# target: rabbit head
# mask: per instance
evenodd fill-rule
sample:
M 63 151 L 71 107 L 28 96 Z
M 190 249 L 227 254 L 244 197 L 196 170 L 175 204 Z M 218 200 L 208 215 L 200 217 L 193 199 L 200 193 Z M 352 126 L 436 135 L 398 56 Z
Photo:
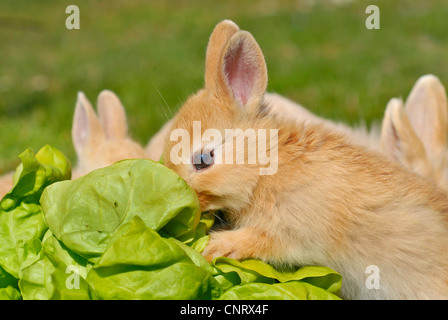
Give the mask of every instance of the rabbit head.
M 147 158 L 143 147 L 128 137 L 128 128 L 125 111 L 118 97 L 112 91 L 104 90 L 98 95 L 98 116 L 84 94 L 79 91 L 74 116 L 72 130 L 72 139 L 78 159 L 77 167 L 73 171 L 73 177 L 75 178 L 85 174 L 93 170 L 110 165 L 119 160 L 138 158 Z
M 260 167 L 267 167 L 266 162 L 262 162 L 248 164 L 249 153 L 254 151 L 256 147 L 254 140 L 247 137 L 249 129 L 270 129 L 270 120 L 263 117 L 267 112 L 263 99 L 267 84 L 267 71 L 263 55 L 257 43 L 250 33 L 240 30 L 233 22 L 226 20 L 216 26 L 210 38 L 206 54 L 205 87 L 189 98 L 172 121 L 170 135 L 165 142 L 164 163 L 184 178 L 196 191 L 203 211 L 225 208 L 231 210 L 238 210 L 249 203 L 252 189 L 256 184 Z M 182 142 L 178 140 L 182 132 L 186 132 L 189 140 L 179 153 L 178 148 Z M 233 165 L 234 161 L 228 161 L 229 154 L 233 157 L 239 155 L 247 165 Z M 247 149 L 244 144 L 242 148 L 234 147 L 233 141 L 238 139 L 247 140 Z M 212 137 L 206 138 L 207 130 L 213 128 Z M 195 143 L 195 134 L 200 136 L 200 143 Z M 235 129 L 231 134 L 228 129 Z M 271 136 L 268 131 L 266 139 Z
M 445 89 L 439 79 L 432 75 L 424 75 L 416 82 L 405 104 L 400 99 L 394 98 L 388 102 L 383 120 L 381 136 L 381 149 L 386 155 L 402 164 L 407 169 L 429 179 L 436 181 L 441 188 L 448 191 L 448 182 L 447 135 L 448 107 Z

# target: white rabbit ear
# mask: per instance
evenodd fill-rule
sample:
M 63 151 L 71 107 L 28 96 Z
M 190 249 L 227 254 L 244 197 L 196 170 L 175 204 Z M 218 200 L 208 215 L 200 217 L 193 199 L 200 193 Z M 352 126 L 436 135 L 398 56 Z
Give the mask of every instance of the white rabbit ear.
M 105 134 L 108 139 L 123 139 L 127 137 L 128 133 L 128 128 L 125 110 L 120 100 L 116 94 L 111 91 L 107 90 L 103 90 L 98 97 L 98 101 L 97 105 L 99 118 L 104 129 Z
M 216 25 L 211 35 L 208 43 L 206 57 L 205 80 L 205 84 L 210 90 L 216 86 L 216 76 L 220 67 L 220 58 L 223 50 L 229 40 L 235 33 L 239 31 L 239 27 L 231 20 L 224 20 Z
M 78 93 L 72 128 L 72 138 L 77 155 L 81 160 L 87 151 L 96 147 L 99 143 L 105 139 L 105 134 L 96 114 L 90 103 L 82 91 Z
M 419 138 L 414 131 L 404 110 L 403 103 L 401 99 L 392 98 L 389 102 L 386 108 L 385 114 L 382 125 L 381 140 L 381 149 L 386 155 L 402 164 L 406 168 L 423 176 L 427 177 L 431 175 L 431 167 L 428 161 L 424 146 Z
M 418 79 L 411 92 L 405 104 L 405 109 L 413 129 L 424 145 L 429 158 L 437 158 L 446 152 L 447 144 L 447 123 L 448 119 L 447 102 L 447 98 L 445 89 L 439 79 L 432 75 L 425 75 Z
M 225 48 L 221 57 L 221 66 L 219 77 L 223 80 L 219 87 L 222 93 L 228 95 L 242 107 L 250 111 L 260 103 L 266 90 L 267 84 L 267 70 L 263 54 L 254 37 L 248 31 L 237 31 L 230 39 Z

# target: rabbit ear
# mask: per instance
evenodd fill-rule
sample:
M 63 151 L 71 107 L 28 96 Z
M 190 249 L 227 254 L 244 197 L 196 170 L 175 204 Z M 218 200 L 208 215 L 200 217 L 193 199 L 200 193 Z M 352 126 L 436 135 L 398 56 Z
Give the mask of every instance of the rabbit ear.
M 404 110 L 402 100 L 394 98 L 390 100 L 386 108 L 385 115 L 383 120 L 381 136 L 381 148 L 384 153 L 393 159 L 399 162 L 408 169 L 424 176 L 429 176 L 431 173 L 431 167 L 428 161 L 424 147 L 421 141 L 414 131 Z
M 124 108 L 121 102 L 117 96 L 111 91 L 107 90 L 103 90 L 98 97 L 98 112 L 99 118 L 103 127 L 107 138 L 110 139 L 123 139 L 127 137 L 128 133 L 128 129 L 126 115 Z
M 401 109 L 403 109 L 403 103 L 401 99 L 392 98 L 388 103 L 385 112 L 382 124 L 381 137 L 381 149 L 385 155 L 393 159 L 398 161 L 400 157 L 399 155 L 402 149 L 402 142 L 397 128 L 394 123 L 400 121 Z
M 94 148 L 103 140 L 105 139 L 105 134 L 96 114 L 87 98 L 86 97 L 83 92 L 78 92 L 72 128 L 72 138 L 76 152 L 79 158 L 84 154 L 86 150 Z
M 206 58 L 205 79 L 205 86 L 210 89 L 215 88 L 215 82 L 218 68 L 220 67 L 220 60 L 221 54 L 228 41 L 235 33 L 239 31 L 239 27 L 231 20 L 224 20 L 216 25 L 210 37 L 209 42 L 207 48 Z
M 409 96 L 405 105 L 405 110 L 408 115 L 410 123 L 425 147 L 428 157 L 432 158 L 436 158 L 445 153 L 447 146 L 447 123 L 448 119 L 447 108 L 447 98 L 445 89 L 437 77 L 430 75 L 420 77 L 414 86 Z
M 266 90 L 267 84 L 267 70 L 263 54 L 254 37 L 248 31 L 237 31 L 228 42 L 221 56 L 221 67 L 218 71 L 218 83 L 217 90 L 219 95 L 227 97 L 236 102 L 242 107 L 250 111 L 260 103 Z
M 173 122 L 173 120 L 171 120 L 164 124 L 164 125 L 150 140 L 146 146 L 145 148 L 145 152 L 148 158 L 155 161 L 161 160 L 160 159 L 162 155 L 165 142 L 170 132 L 171 127 Z

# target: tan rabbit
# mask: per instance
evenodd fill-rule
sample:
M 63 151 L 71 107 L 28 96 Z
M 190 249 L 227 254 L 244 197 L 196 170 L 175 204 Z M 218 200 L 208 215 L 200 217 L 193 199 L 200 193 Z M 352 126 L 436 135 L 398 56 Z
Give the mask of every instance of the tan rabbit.
M 267 115 L 263 99 L 267 84 L 267 71 L 263 55 L 257 43 L 250 33 L 240 30 L 231 21 L 223 21 L 216 26 L 210 38 L 206 56 L 205 87 L 189 98 L 174 118 L 169 137 L 166 141 L 163 157 L 166 165 L 184 178 L 197 194 L 203 211 L 223 210 L 233 225 L 232 230 L 213 232 L 203 254 L 209 261 L 222 255 L 237 259 L 258 258 L 279 266 L 320 265 L 329 266 L 343 275 L 342 296 L 348 299 L 399 299 L 448 298 L 448 199 L 435 185 L 406 170 L 400 165 L 375 152 L 347 141 L 345 136 L 320 124 L 301 124 Z M 268 145 L 269 156 L 278 154 L 278 169 L 275 174 L 261 175 L 259 170 L 267 166 L 265 158 L 258 156 L 256 164 L 231 164 L 216 162 L 233 145 L 228 141 L 225 129 L 239 129 L 241 135 L 248 129 L 277 132 L 277 144 L 274 138 Z M 182 152 L 174 152 L 181 142 L 174 133 L 187 131 L 191 137 L 199 124 L 203 133 L 212 128 L 226 138 L 209 140 L 202 137 L 202 146 L 190 141 Z M 365 284 L 372 265 L 378 270 L 378 288 Z M 244 151 L 245 157 L 258 146 L 247 138 L 247 148 L 232 150 L 237 155 Z
M 98 95 L 98 116 L 83 93 L 79 91 L 74 116 L 72 130 L 72 138 L 78 160 L 78 164 L 73 171 L 73 178 L 76 178 L 89 172 L 95 169 L 107 166 L 117 161 L 125 159 L 142 158 L 148 158 L 142 146 L 131 139 L 128 135 L 128 129 L 125 110 L 117 96 L 112 91 L 104 90 Z
M 416 82 L 404 106 L 402 100 L 394 98 L 388 103 L 383 121 L 381 139 L 381 150 L 392 159 L 398 161 L 406 168 L 422 176 L 436 181 L 441 188 L 448 191 L 448 161 L 447 157 L 448 109 L 446 91 L 439 79 L 433 75 L 424 75 Z

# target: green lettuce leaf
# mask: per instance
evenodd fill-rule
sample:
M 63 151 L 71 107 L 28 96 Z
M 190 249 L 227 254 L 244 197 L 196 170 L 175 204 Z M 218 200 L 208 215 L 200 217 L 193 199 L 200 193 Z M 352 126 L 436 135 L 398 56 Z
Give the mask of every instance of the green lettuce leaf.
M 320 266 L 308 266 L 300 268 L 296 270 L 277 270 L 272 266 L 260 260 L 252 260 L 238 261 L 230 258 L 220 257 L 213 261 L 214 266 L 218 271 L 218 276 L 222 277 L 217 279 L 223 286 L 227 284 L 227 290 L 219 299 L 327 299 L 337 299 L 340 292 L 342 277 L 336 272 L 329 268 Z
M 148 228 L 139 216 L 135 216 L 132 220 L 122 226 L 116 231 L 104 253 L 88 274 L 87 281 L 93 289 L 97 297 L 101 299 L 210 299 L 217 294 L 218 287 L 216 282 L 207 270 L 196 265 L 182 247 L 183 243 L 173 238 L 165 239 L 151 228 Z
M 0 202 L 0 266 L 15 278 L 19 278 L 19 271 L 37 259 L 41 246 L 40 242 L 47 228 L 39 202 L 41 194 L 45 187 L 58 180 L 70 178 L 71 168 L 69 160 L 59 151 L 47 145 L 34 154 L 29 148 L 20 155 L 22 162 L 15 173 L 15 183 L 12 189 Z
M 341 275 L 328 267 L 318 266 L 307 266 L 294 270 L 284 270 L 280 271 L 276 269 L 271 265 L 259 260 L 247 260 L 239 262 L 240 261 L 225 257 L 219 257 L 213 261 L 214 266 L 223 272 L 237 272 L 240 277 L 242 283 L 255 282 L 258 278 L 263 277 L 269 279 L 277 280 L 279 282 L 285 282 L 293 280 L 302 280 L 311 284 L 318 285 L 328 291 L 335 294 L 339 294 L 342 281 Z
M 337 296 L 321 288 L 305 282 L 297 281 L 292 281 L 288 282 L 271 284 L 255 282 L 253 283 L 249 283 L 232 287 L 219 297 L 222 300 L 340 300 Z
M 172 171 L 161 164 L 153 161 L 140 159 L 141 160 L 129 160 L 118 162 L 108 167 L 96 170 L 74 181 L 65 181 L 56 183 L 46 188 L 42 196 L 41 202 L 46 221 L 57 239 L 61 240 L 69 249 L 94 262 L 102 255 L 116 230 L 135 216 L 139 216 L 145 223 L 149 227 L 156 231 L 184 241 L 191 241 L 195 235 L 195 229 L 199 222 L 200 212 L 197 198 L 193 190 L 178 176 Z
M 85 281 L 88 269 L 91 267 L 87 260 L 77 255 L 69 250 L 59 241 L 54 236 L 49 229 L 42 240 L 42 249 L 39 253 L 39 257 L 30 265 L 22 270 L 19 282 L 19 285 L 23 298 L 27 300 L 34 299 L 42 300 L 53 299 L 74 299 L 78 300 L 91 298 L 90 288 Z
M 45 145 L 35 155 L 31 149 L 28 149 L 19 155 L 21 163 L 16 170 L 14 176 L 14 185 L 11 191 L 3 197 L 0 203 L 0 210 L 8 211 L 14 208 L 19 202 L 38 203 L 42 192 L 45 187 L 57 181 L 70 179 L 71 175 L 71 163 L 63 153 L 49 145 Z
M 22 298 L 18 286 L 18 280 L 9 274 L 2 268 L 0 266 L 0 300 L 18 300 Z

